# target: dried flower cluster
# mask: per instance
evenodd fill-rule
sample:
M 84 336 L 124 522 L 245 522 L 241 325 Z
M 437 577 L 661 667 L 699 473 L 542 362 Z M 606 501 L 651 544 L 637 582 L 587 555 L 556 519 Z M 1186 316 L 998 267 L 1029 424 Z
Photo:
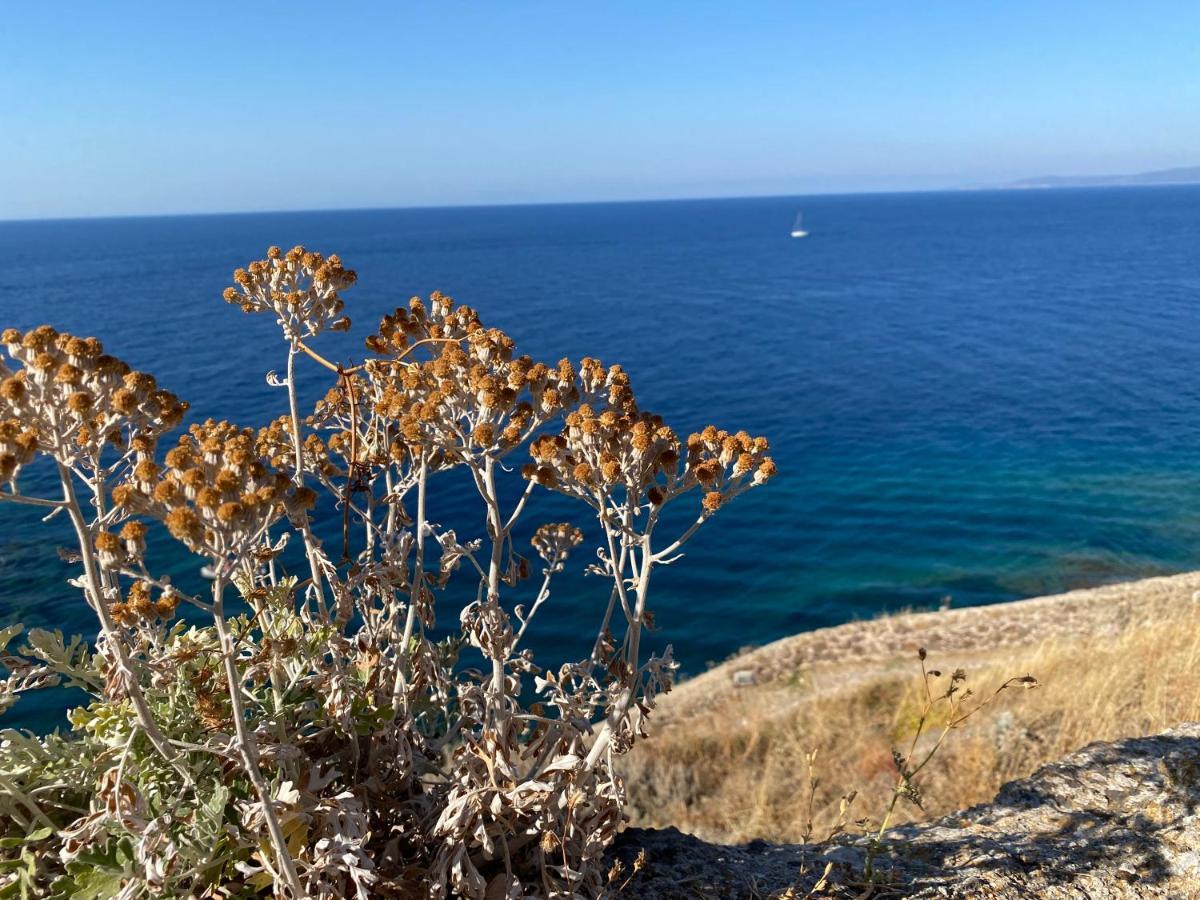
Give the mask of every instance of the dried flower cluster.
M 107 445 L 133 453 L 139 461 L 151 458 L 158 436 L 179 424 L 188 406 L 174 395 L 159 388 L 153 376 L 132 370 L 127 364 L 105 353 L 100 341 L 58 332 L 46 325 L 24 334 L 9 327 L 0 336 L 5 351 L 16 367 L 15 371 L 0 360 L 0 481 L 14 480 L 21 466 L 31 461 L 36 450 L 44 452 L 62 465 L 95 468 Z
M 535 362 L 528 356 L 514 356 L 514 341 L 498 329 L 484 328 L 472 308 L 455 305 L 452 299 L 436 292 L 427 304 L 413 297 L 408 310 L 400 309 L 383 320 L 379 332 L 367 340 L 367 347 L 385 356 L 369 361 L 363 368 L 371 386 L 372 412 L 395 422 L 399 440 L 409 447 L 416 446 L 448 453 L 452 460 L 474 455 L 501 456 L 525 441 L 536 428 L 577 400 L 579 391 L 574 367 L 565 358 L 553 366 Z M 409 358 L 410 352 L 423 345 L 432 355 L 418 362 Z
M 674 562 L 682 545 L 726 502 L 775 475 L 765 439 L 709 428 L 682 441 L 661 418 L 639 409 L 626 371 L 590 358 L 546 364 L 517 353 L 512 339 L 440 293 L 395 310 L 366 341 L 371 358 L 351 368 L 329 363 L 305 342 L 325 329 L 349 327 L 341 294 L 356 278 L 339 261 L 298 247 L 239 268 L 224 298 L 247 312 L 274 312 L 285 342 L 287 411 L 257 431 L 223 422 L 196 423 L 163 453 L 159 439 L 180 423 L 186 407 L 149 377 L 104 354 L 98 342 L 40 329 L 2 334 L 7 358 L 0 365 L 0 500 L 65 510 L 77 532 L 83 593 L 101 621 L 96 648 L 41 632 L 0 661 L 11 673 L 0 689 L 0 710 L 26 690 L 62 682 L 88 690 L 92 701 L 71 713 L 72 733 L 38 738 L 6 731 L 0 741 L 0 891 L 32 896 L 551 897 L 601 896 L 612 890 L 599 863 L 622 820 L 623 789 L 612 762 L 637 740 L 676 669 L 670 651 L 644 658 L 640 639 L 652 620 L 649 590 L 653 568 Z M 587 569 L 605 578 L 590 656 L 541 668 L 522 641 L 586 537 L 578 524 L 555 521 L 523 532 L 543 564 L 539 578 L 515 539 L 539 489 L 580 499 L 599 538 Z M 477 534 L 460 537 L 429 514 L 429 483 L 451 467 L 467 471 L 481 501 Z M 146 539 L 159 526 L 199 557 L 213 578 L 209 596 L 189 597 L 154 572 Z M 19 492 L 19 471 L 40 453 L 59 463 L 62 496 L 33 498 Z M 311 359 L 332 383 L 324 399 L 305 417 L 297 404 L 297 360 Z M 463 581 L 476 585 L 449 638 L 435 639 L 439 608 Z M 665 537 L 661 509 L 686 493 L 694 497 L 690 525 Z M 518 499 L 499 485 L 513 467 L 524 475 Z M 524 447 L 530 461 L 510 467 L 500 461 Z M 0 631 L 0 651 L 18 632 Z
M 294 339 L 315 335 L 326 328 L 347 331 L 351 324 L 350 319 L 343 315 L 344 305 L 340 292 L 355 284 L 356 272 L 344 268 L 338 255 L 324 256 L 298 245 L 285 252 L 274 246 L 268 249 L 267 258 L 254 261 L 234 272 L 235 285 L 226 289 L 223 296 L 227 302 L 238 305 L 247 313 L 274 312 L 287 338 Z
M 251 429 L 240 429 L 230 423 L 209 421 L 192 426 L 165 455 L 163 467 L 147 459 L 133 469 L 129 480 L 114 489 L 113 498 L 121 506 L 163 522 L 171 535 L 196 553 L 212 558 L 217 563 L 236 559 L 254 547 L 286 510 L 298 512 L 311 508 L 317 496 L 311 489 L 299 488 L 292 490 L 292 480 L 256 454 L 261 442 Z
M 540 526 L 531 540 L 531 544 L 541 557 L 554 569 L 560 569 L 569 552 L 583 543 L 584 535 L 578 528 L 568 523 L 553 523 Z

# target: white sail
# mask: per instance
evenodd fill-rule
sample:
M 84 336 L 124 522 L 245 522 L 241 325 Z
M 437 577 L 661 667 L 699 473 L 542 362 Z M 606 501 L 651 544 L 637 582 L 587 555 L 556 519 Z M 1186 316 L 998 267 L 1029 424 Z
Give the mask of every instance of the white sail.
M 797 215 L 791 231 L 791 236 L 794 238 L 799 238 L 807 236 L 808 232 L 803 227 L 803 213 L 801 210 Z

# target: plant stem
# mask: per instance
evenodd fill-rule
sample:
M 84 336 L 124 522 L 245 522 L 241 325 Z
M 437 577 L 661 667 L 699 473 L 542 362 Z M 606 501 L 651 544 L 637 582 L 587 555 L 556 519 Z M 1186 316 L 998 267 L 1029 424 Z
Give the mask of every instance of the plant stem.
M 627 657 L 629 683 L 623 691 L 595 741 L 586 759 L 586 770 L 592 770 L 609 747 L 615 729 L 628 710 L 636 695 L 640 677 L 639 661 L 641 628 L 645 611 L 645 605 L 654 559 L 650 543 L 650 532 L 641 537 L 641 561 L 636 584 L 634 613 L 629 625 Z M 623 577 L 623 573 L 617 573 L 617 579 Z
M 110 613 L 102 586 L 102 575 L 92 547 L 92 535 L 81 510 L 71 474 L 62 463 L 57 463 L 60 480 L 64 494 L 64 504 L 76 534 L 84 567 L 87 589 L 85 596 L 90 597 L 91 604 L 99 619 L 107 642 L 116 658 L 116 664 L 140 725 L 155 749 L 175 770 L 191 790 L 195 787 L 192 777 L 181 763 L 153 718 L 134 670 L 134 665 L 127 653 L 116 624 Z
M 393 692 L 393 708 L 398 709 L 398 701 L 403 687 L 407 682 L 411 654 L 410 644 L 415 627 L 417 606 L 420 601 L 424 578 L 424 549 L 425 543 L 427 467 L 425 451 L 422 449 L 418 477 L 417 517 L 416 522 L 416 544 L 413 576 L 408 607 L 401 645 L 398 651 L 400 657 L 397 662 L 397 674 Z M 407 693 L 405 693 L 405 705 L 407 705 Z
M 220 641 L 228 692 L 231 700 L 234 725 L 238 748 L 246 772 L 258 796 L 277 861 L 293 897 L 297 900 L 306 896 L 287 846 L 287 841 L 275 812 L 269 787 L 258 765 L 257 744 L 246 728 L 245 710 L 242 700 L 242 685 L 234 658 L 236 650 L 223 609 L 224 575 L 219 573 L 213 585 L 213 618 Z M 214 560 L 215 567 L 220 566 L 220 560 Z
M 492 549 L 488 573 L 487 596 L 488 602 L 499 602 L 500 567 L 504 545 L 513 522 L 510 520 L 507 526 L 502 524 L 494 478 L 495 459 L 486 456 L 484 464 L 483 483 L 486 490 L 485 498 L 488 503 L 488 516 L 492 541 Z M 492 658 L 492 669 L 491 698 L 497 728 L 499 732 L 504 717 L 505 681 L 504 659 L 497 656 Z
M 13 502 L 19 504 L 36 506 L 54 509 L 60 508 L 64 506 L 64 502 L 31 497 L 19 494 L 11 493 L 0 490 L 0 501 Z
M 288 352 L 286 381 L 289 403 L 291 433 L 295 456 L 295 472 L 293 480 L 298 487 L 304 487 L 304 458 L 299 415 L 295 375 L 295 359 L 297 354 L 295 346 L 290 346 Z M 324 612 L 324 596 L 321 584 L 321 571 L 317 559 L 318 549 L 310 528 L 305 518 L 301 530 L 311 574 L 311 585 L 317 601 L 317 607 Z

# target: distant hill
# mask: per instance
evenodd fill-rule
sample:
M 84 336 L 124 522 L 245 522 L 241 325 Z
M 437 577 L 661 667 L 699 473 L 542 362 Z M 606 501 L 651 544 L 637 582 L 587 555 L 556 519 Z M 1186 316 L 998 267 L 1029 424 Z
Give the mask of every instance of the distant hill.
M 1200 184 L 1200 166 L 1194 166 L 1152 171 L 1136 174 L 1093 176 L 1046 176 L 1017 180 L 1002 187 L 1014 189 L 1111 186 L 1139 186 L 1181 184 Z

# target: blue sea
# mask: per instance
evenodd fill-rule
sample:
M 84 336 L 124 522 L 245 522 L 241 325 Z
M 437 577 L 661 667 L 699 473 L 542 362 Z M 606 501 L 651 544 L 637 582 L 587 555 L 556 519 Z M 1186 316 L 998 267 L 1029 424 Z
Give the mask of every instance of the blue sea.
M 535 358 L 597 356 L 628 368 L 643 407 L 661 413 L 682 432 L 711 423 L 770 436 L 781 475 L 720 513 L 689 546 L 686 558 L 655 575 L 658 640 L 672 643 L 685 671 L 695 672 L 747 645 L 898 608 L 983 604 L 1200 566 L 1200 187 L 1007 191 L 511 207 L 291 213 L 0 223 L 0 327 L 42 324 L 99 337 L 114 352 L 190 401 L 194 415 L 261 425 L 284 410 L 281 395 L 263 376 L 285 360 L 272 320 L 244 315 L 219 297 L 232 269 L 279 243 L 338 253 L 361 277 L 348 299 L 355 337 L 322 339 L 326 355 L 352 361 L 379 317 L 414 295 L 440 290 L 476 307 Z M 90 634 L 94 626 L 55 549 L 70 539 L 63 526 L 9 505 L 0 508 L 0 625 L 15 621 Z M 593 580 L 571 575 L 539 616 L 531 646 L 544 664 L 585 653 L 608 592 Z M 439 517 L 466 538 L 483 534 L 460 485 L 447 484 Z M 167 540 L 153 546 L 152 565 L 182 581 L 195 580 L 195 565 Z M 20 704 L 3 723 L 46 727 L 61 711 L 51 699 Z M 570 508 L 546 498 L 527 515 L 531 524 L 559 518 Z M 800 207 L 811 236 L 795 241 L 788 232 Z M 312 401 L 328 384 L 310 369 L 304 395 Z M 50 490 L 44 473 L 34 470 L 24 490 Z

